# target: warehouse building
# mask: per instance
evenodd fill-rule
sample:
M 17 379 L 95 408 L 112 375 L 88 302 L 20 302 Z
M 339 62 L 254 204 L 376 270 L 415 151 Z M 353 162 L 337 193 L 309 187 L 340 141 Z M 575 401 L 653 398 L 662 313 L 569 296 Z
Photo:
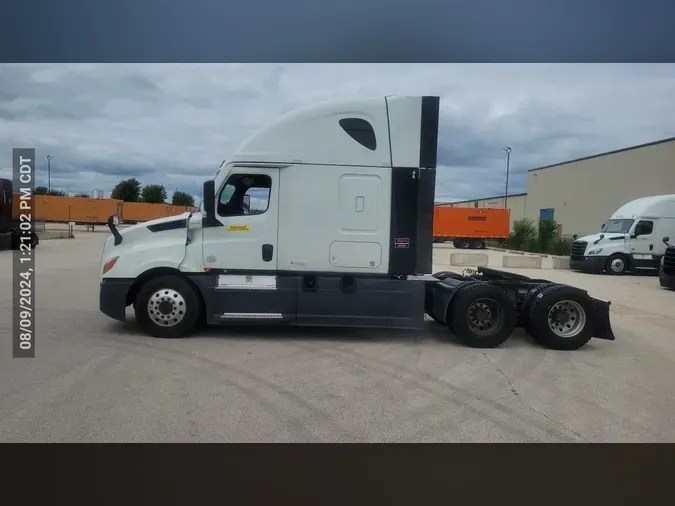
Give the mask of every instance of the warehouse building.
M 622 205 L 637 198 L 655 195 L 675 194 L 675 137 L 658 141 L 528 170 L 526 193 L 507 197 L 507 207 L 511 209 L 511 223 L 525 216 L 534 220 L 553 218 L 558 222 L 562 234 L 568 236 L 574 234 L 584 235 L 599 231 L 602 224 Z M 444 204 L 465 207 L 504 207 L 504 195 L 496 197 Z
M 675 137 L 654 142 L 530 170 L 527 175 L 527 201 L 526 216 L 535 219 L 547 217 L 553 218 L 560 224 L 564 235 L 578 234 L 583 235 L 599 231 L 602 224 L 622 205 L 637 198 L 663 194 L 675 194 Z

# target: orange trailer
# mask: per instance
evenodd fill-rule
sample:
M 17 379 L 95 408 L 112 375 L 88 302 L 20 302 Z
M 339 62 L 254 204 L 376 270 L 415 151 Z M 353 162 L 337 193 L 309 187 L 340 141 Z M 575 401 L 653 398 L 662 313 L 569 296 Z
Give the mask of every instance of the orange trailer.
M 434 242 L 441 242 L 452 240 L 454 247 L 464 249 L 485 249 L 485 240 L 494 239 L 505 239 L 509 237 L 510 229 L 510 209 L 456 207 L 436 206 L 434 210 L 433 230 Z
M 190 211 L 190 207 L 161 204 L 135 203 L 125 202 L 115 199 L 100 199 L 77 197 L 70 197 L 47 195 L 34 195 L 35 218 L 49 222 L 73 222 L 86 225 L 105 224 L 111 215 L 119 215 L 123 222 L 131 223 L 147 221 L 154 219 L 178 215 Z M 13 213 L 18 216 L 19 212 L 18 206 L 20 199 L 16 196 L 12 201 Z
M 35 219 L 51 222 L 74 222 L 78 224 L 91 224 L 106 223 L 109 216 L 121 213 L 123 201 L 114 199 L 100 199 L 77 197 L 70 197 L 46 195 L 34 195 Z M 16 195 L 13 201 L 14 212 L 18 214 L 19 199 Z

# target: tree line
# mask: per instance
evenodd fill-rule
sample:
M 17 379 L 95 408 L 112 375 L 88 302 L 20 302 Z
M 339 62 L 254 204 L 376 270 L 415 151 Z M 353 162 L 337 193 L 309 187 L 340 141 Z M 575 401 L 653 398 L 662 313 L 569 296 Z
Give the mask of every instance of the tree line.
M 167 203 L 167 193 L 166 188 L 162 185 L 152 184 L 144 186 L 135 178 L 130 178 L 119 182 L 113 189 L 111 194 L 111 198 L 128 202 L 159 203 Z M 195 204 L 194 197 L 186 192 L 174 191 L 170 205 L 193 207 Z M 49 189 L 43 186 L 39 186 L 34 189 L 34 195 L 68 196 L 66 193 L 60 190 Z M 74 196 L 87 198 L 91 196 L 83 192 Z

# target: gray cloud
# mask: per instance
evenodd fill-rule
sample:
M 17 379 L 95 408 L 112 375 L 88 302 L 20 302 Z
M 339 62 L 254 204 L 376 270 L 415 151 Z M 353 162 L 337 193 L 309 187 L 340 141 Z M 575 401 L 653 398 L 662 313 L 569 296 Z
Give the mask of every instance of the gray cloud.
M 137 177 L 145 184 L 164 184 L 170 192 L 176 189 L 200 195 L 202 181 L 213 174 L 220 163 L 250 133 L 287 110 L 317 100 L 361 95 L 434 94 L 442 96 L 437 200 L 456 200 L 503 194 L 505 165 L 504 145 L 512 147 L 510 192 L 524 191 L 527 169 L 675 135 L 675 65 L 373 64 L 227 64 L 73 64 L 52 65 L 0 65 L 0 166 L 11 166 L 11 147 L 34 146 L 38 151 L 38 178 L 46 185 L 46 154 L 53 155 L 51 186 L 73 192 L 101 189 L 108 191 L 122 178 Z

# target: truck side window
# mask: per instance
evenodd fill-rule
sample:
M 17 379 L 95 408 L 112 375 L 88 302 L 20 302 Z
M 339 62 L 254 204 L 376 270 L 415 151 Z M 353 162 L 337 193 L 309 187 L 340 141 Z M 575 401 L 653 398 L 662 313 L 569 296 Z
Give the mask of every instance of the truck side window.
M 653 231 L 653 227 L 654 225 L 652 221 L 648 221 L 644 220 L 645 221 L 639 221 L 636 226 L 636 231 L 640 231 L 640 235 L 651 235 Z
M 344 118 L 339 121 L 339 123 L 342 128 L 350 137 L 363 146 L 372 151 L 376 150 L 377 145 L 375 133 L 372 126 L 368 121 L 358 118 Z
M 224 217 L 240 216 L 261 214 L 267 211 L 269 205 L 271 185 L 271 179 L 268 175 L 262 174 L 232 174 L 228 179 L 219 196 L 217 208 L 217 215 Z

